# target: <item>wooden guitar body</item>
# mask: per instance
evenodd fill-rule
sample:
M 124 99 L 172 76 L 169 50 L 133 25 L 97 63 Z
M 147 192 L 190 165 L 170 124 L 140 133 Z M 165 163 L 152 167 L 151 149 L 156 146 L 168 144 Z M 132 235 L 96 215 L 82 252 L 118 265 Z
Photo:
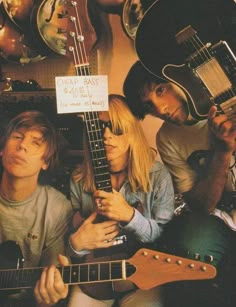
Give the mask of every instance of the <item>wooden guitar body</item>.
M 14 24 L 22 30 L 20 31 L 27 31 L 29 30 L 30 22 L 30 15 L 36 1 L 30 0 L 14 0 L 16 1 L 8 0 L 2 0 L 2 4 L 6 12 Z
M 234 101 L 229 101 L 230 109 L 235 108 L 236 68 L 236 28 L 235 24 L 236 14 L 236 3 L 232 0 L 202 0 L 198 1 L 190 0 L 182 0 L 178 1 L 170 0 L 158 0 L 147 11 L 141 21 L 136 33 L 135 47 L 140 60 L 146 68 L 157 76 L 175 83 L 182 88 L 188 98 L 189 107 L 192 115 L 195 119 L 200 120 L 206 118 L 209 109 L 212 104 L 218 104 L 226 114 L 229 110 L 222 105 L 233 97 Z
M 68 19 L 67 10 L 66 11 L 67 1 L 65 0 L 53 0 L 51 1 L 45 0 L 38 2 L 34 7 L 31 14 L 31 24 L 33 31 L 36 35 L 39 42 L 38 47 L 45 51 L 47 54 L 54 53 L 62 55 L 65 55 L 66 51 L 66 44 L 67 36 L 66 32 Z
M 42 60 L 44 57 L 39 54 L 36 50 L 32 48 L 28 36 L 24 34 L 22 30 L 14 24 L 6 13 L 2 4 L 0 4 L 0 56 L 4 59 L 11 62 L 22 64 L 26 64 L 32 62 L 36 62 Z

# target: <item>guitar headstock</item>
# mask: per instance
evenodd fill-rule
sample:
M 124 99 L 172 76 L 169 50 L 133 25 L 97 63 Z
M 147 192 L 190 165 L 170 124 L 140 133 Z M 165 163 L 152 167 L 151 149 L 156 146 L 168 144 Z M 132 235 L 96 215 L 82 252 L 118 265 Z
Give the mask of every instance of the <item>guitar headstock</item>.
M 187 280 L 196 280 L 211 279 L 216 276 L 216 268 L 212 265 L 202 262 L 185 258 L 148 249 L 140 249 L 135 255 L 128 260 L 128 262 L 136 267 L 136 272 L 127 279 L 135 283 L 138 288 L 143 289 L 149 289 L 156 286 L 167 283 L 171 282 Z M 143 277 L 148 275 L 148 279 Z
M 87 0 L 68 0 L 67 5 L 68 18 L 67 31 L 66 56 L 70 58 L 74 63 L 76 65 L 81 65 L 81 66 L 89 64 L 88 58 L 91 51 L 97 40 L 96 32 L 95 31 L 90 20 L 88 8 Z

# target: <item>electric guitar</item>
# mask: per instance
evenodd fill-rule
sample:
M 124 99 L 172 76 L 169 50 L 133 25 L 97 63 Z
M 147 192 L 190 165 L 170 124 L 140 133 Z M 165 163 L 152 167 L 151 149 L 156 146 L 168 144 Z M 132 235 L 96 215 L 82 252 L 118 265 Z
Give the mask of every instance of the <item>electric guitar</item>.
M 65 284 L 73 285 L 78 284 L 85 284 L 98 282 L 102 283 L 110 281 L 127 280 L 131 280 L 139 289 L 149 289 L 162 284 L 182 280 L 198 280 L 211 279 L 216 276 L 216 270 L 214 266 L 201 262 L 171 255 L 148 249 L 140 249 L 134 256 L 127 260 L 124 259 L 120 260 L 95 263 L 75 264 L 63 267 L 58 267 Z M 13 241 L 6 241 L 0 245 L 0 292 L 4 297 L 5 291 L 14 290 L 33 288 L 40 277 L 44 267 L 22 268 L 24 259 L 19 245 Z
M 181 0 L 177 1 L 173 0 L 159 0 L 154 3 L 146 12 L 140 22 L 136 33 L 135 46 L 139 59 L 146 68 L 157 76 L 174 83 L 180 87 L 186 94 L 191 115 L 198 120 L 206 118 L 210 107 L 215 103 L 219 108 L 219 112 L 225 112 L 235 123 L 236 102 L 236 3 L 234 0 Z
M 96 33 L 90 21 L 87 10 L 87 0 L 77 0 L 70 2 L 68 2 L 66 10 L 68 13 L 67 39 L 66 54 L 74 63 L 76 75 L 81 76 L 90 76 L 89 59 L 89 55 L 91 50 L 96 42 Z M 112 188 L 110 174 L 103 141 L 103 131 L 100 125 L 99 116 L 98 112 L 85 112 L 82 114 L 85 125 L 92 167 L 93 167 L 94 178 L 96 189 L 108 192 L 112 192 Z M 101 249 L 97 249 L 90 253 L 84 262 L 96 262 L 100 259 L 106 260 L 123 259 L 131 253 L 130 250 L 137 250 L 139 247 L 134 240 L 130 240 L 129 237 L 122 233 L 119 236 L 119 240 L 123 243 L 112 247 Z M 95 279 L 93 285 L 89 284 L 90 283 L 79 285 L 85 293 L 97 299 L 104 300 L 114 298 L 114 291 L 113 284 L 110 279 L 102 284 Z M 168 276 L 164 277 L 168 280 Z M 103 271 L 103 266 L 100 270 Z M 168 275 L 168 271 L 165 272 Z

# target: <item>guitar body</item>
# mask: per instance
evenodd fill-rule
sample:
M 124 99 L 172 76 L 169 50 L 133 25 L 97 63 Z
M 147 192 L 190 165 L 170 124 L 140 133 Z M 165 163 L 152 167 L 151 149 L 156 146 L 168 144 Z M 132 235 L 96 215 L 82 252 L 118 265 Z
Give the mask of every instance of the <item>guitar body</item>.
M 84 262 L 88 263 L 119 260 L 122 259 L 128 259 L 132 256 L 143 246 L 133 238 L 126 236 L 122 244 L 118 245 L 105 249 L 100 249 L 92 251 L 89 255 L 85 257 Z M 110 282 L 101 283 L 99 282 L 91 284 L 81 284 L 80 287 L 86 294 L 96 299 L 105 300 L 114 299 L 115 295 L 114 291 L 117 291 L 116 285 L 117 283 L 115 280 Z
M 21 250 L 19 246 L 16 242 L 12 241 L 6 241 L 0 244 L 0 269 L 23 268 L 23 256 Z
M 236 48 L 236 27 L 235 23 L 236 15 L 236 3 L 232 0 L 202 0 L 198 1 L 190 0 L 158 0 L 146 12 L 140 23 L 136 33 L 135 46 L 139 59 L 146 68 L 157 76 L 175 83 L 183 89 L 188 98 L 190 111 L 193 117 L 200 120 L 206 118 L 209 108 L 213 104 L 218 104 L 219 89 L 216 93 L 211 88 L 210 81 L 206 82 L 199 76 L 198 69 L 201 65 L 214 58 L 221 67 L 223 72 L 219 76 L 219 81 L 223 79 L 222 83 L 227 82 L 231 83 L 229 87 L 234 91 L 236 87 L 236 60 L 235 56 Z M 195 65 L 197 60 L 194 58 L 197 53 L 201 56 L 202 48 L 207 55 L 205 62 L 199 62 L 199 67 Z M 187 27 L 190 25 L 202 41 L 195 39 L 195 33 L 189 35 Z M 211 76 L 213 78 L 218 67 L 218 65 L 216 70 L 212 69 Z M 194 48 L 189 44 L 192 38 Z M 227 85 L 221 91 L 228 90 Z M 222 41 L 226 41 L 228 46 L 222 43 Z
M 13 241 L 6 241 L 0 244 L 0 270 L 4 269 L 18 269 L 23 267 L 23 261 L 24 261 L 21 249 L 17 243 Z M 16 290 L 7 290 L 1 293 L 0 291 L 0 304 L 6 299 L 8 295 L 19 292 Z
M 22 30 L 13 23 L 6 13 L 2 4 L 0 4 L 0 38 L 1 36 L 0 43 L 0 56 L 7 61 L 22 64 L 26 64 L 32 62 L 36 62 L 42 60 L 43 58 L 38 52 L 34 50 L 29 42 L 29 37 L 24 34 Z
M 39 48 L 41 47 L 47 53 L 56 53 L 61 55 L 65 55 L 66 51 L 66 47 L 67 33 L 66 33 L 68 18 L 66 7 L 67 1 L 65 0 L 44 0 L 38 2 L 34 7 L 31 16 L 31 25 L 38 38 L 39 44 Z
M 30 0 L 13 1 L 11 0 L 2 0 L 2 4 L 7 14 L 12 21 L 18 27 L 23 31 L 27 30 L 29 29 L 30 21 L 30 15 L 34 5 L 34 1 Z
M 178 85 L 185 93 L 191 103 L 189 103 L 189 108 L 192 115 L 197 119 L 203 119 L 207 116 L 209 108 L 211 107 L 213 103 L 210 99 L 210 97 L 204 87 L 200 86 L 199 81 L 194 75 L 186 64 L 177 66 L 175 65 L 166 65 L 163 69 L 163 75 L 170 81 Z M 195 103 L 196 100 L 197 106 Z

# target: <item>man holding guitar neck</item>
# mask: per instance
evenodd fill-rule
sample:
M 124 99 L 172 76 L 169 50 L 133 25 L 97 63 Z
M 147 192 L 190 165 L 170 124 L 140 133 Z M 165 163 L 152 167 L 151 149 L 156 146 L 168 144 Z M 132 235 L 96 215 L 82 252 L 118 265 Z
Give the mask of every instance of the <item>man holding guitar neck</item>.
M 235 199 L 231 191 L 236 191 L 236 158 L 235 154 L 236 146 L 236 131 L 235 120 L 229 120 L 225 114 L 218 114 L 216 105 L 209 109 L 208 119 L 197 121 L 192 118 L 190 114 L 186 97 L 182 90 L 175 85 L 149 72 L 138 60 L 131 68 L 125 80 L 123 88 L 129 106 L 136 117 L 142 119 L 148 114 L 161 118 L 164 122 L 157 134 L 157 147 L 164 163 L 172 175 L 174 182 L 175 191 L 183 194 L 190 211 L 177 217 L 172 230 L 170 228 L 170 251 L 172 246 L 174 252 L 191 257 L 197 257 L 204 262 L 204 256 L 208 254 L 208 259 L 220 269 L 227 257 L 232 255 L 233 247 L 235 243 L 236 217 Z M 193 300 L 187 301 L 186 306 L 202 306 L 202 301 L 198 301 L 194 295 L 190 294 L 188 298 Z M 216 302 L 207 301 L 206 306 L 228 306 L 226 300 L 223 304 L 216 295 Z M 181 289 L 182 285 L 180 285 L 179 294 L 180 302 L 185 297 Z M 231 194 L 230 206 L 227 206 L 226 201 Z M 195 294 L 200 297 L 196 287 Z M 226 198 L 224 191 L 228 191 Z M 224 198 L 225 202 L 219 204 Z M 220 287 L 216 292 L 220 293 Z
M 128 259 L 128 252 L 132 253 L 145 243 L 151 246 L 160 238 L 164 227 L 173 217 L 174 207 L 174 197 L 172 181 L 169 173 L 163 165 L 155 160 L 156 153 L 148 145 L 139 122 L 132 114 L 126 104 L 123 96 L 117 95 L 109 95 L 109 112 L 99 112 L 99 122 L 102 129 L 103 141 L 112 188 L 111 192 L 95 189 L 94 178 L 88 151 L 85 155 L 85 162 L 74 171 L 71 183 L 71 198 L 73 206 L 79 212 L 75 215 L 74 222 L 75 232 L 70 235 L 70 243 L 73 255 L 79 259 L 86 254 L 91 255 L 95 258 L 102 254 L 105 259 L 123 259 L 124 253 Z M 75 286 L 71 293 L 71 299 L 67 305 L 71 307 L 80 306 L 112 306 L 115 298 L 120 306 L 162 306 L 160 286 L 149 290 L 137 290 L 130 282 L 122 281 L 120 283 L 114 282 L 111 286 L 111 293 L 105 291 L 103 296 L 99 283 L 92 285 L 91 291 L 83 287 Z M 98 216 L 105 217 L 101 222 L 95 222 Z
M 54 265 L 58 263 L 58 254 L 65 254 L 65 237 L 72 214 L 71 204 L 62 193 L 49 186 L 38 184 L 39 173 L 54 166 L 57 154 L 56 131 L 52 124 L 47 120 L 43 114 L 37 111 L 27 111 L 18 115 L 10 121 L 6 128 L 6 132 L 1 139 L 1 156 L 3 169 L 1 173 L 0 192 L 0 253 L 2 269 L 20 269 L 23 261 L 24 268 L 49 267 L 44 269 L 39 280 L 31 283 L 29 274 L 25 279 L 26 285 L 29 278 L 28 286 L 35 289 L 24 289 L 25 285 L 16 292 L 7 279 L 5 281 L 13 292 L 1 291 L 0 302 L 1 307 L 8 306 L 17 306 L 44 307 L 54 305 L 61 299 L 66 297 L 68 292 L 68 286 L 64 285 L 59 272 Z M 61 255 L 59 259 L 61 265 L 68 265 L 68 260 Z M 25 281 L 18 278 L 18 285 L 23 285 Z M 9 272 L 9 277 L 13 274 L 15 280 L 18 275 Z

